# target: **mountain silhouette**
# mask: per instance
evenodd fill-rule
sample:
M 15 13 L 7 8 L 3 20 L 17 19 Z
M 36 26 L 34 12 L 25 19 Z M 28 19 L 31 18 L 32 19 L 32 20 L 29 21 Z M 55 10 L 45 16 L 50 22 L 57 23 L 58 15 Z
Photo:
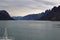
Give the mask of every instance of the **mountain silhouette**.
M 44 14 L 43 12 L 43 16 L 42 16 L 37 20 L 49 20 L 56 21 L 60 21 L 60 6 L 56 7 L 54 7 L 50 10 L 46 10 Z
M 11 18 L 7 11 L 3 10 L 0 10 L 0 20 L 13 20 L 12 16 Z
M 40 13 L 36 14 L 30 14 L 23 17 L 14 17 L 13 18 L 17 20 L 17 19 L 18 18 L 18 20 L 45 20 L 56 21 L 60 21 L 60 6 L 56 7 L 55 5 L 50 11 L 50 9 L 45 11 L 45 12 Z

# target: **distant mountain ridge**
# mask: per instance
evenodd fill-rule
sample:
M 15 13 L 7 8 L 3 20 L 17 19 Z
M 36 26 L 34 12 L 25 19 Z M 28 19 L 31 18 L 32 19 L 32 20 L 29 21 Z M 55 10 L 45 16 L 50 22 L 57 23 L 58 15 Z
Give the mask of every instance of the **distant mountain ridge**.
M 18 16 L 13 16 L 12 18 L 16 20 L 20 20 L 24 17 Z
M 14 17 L 16 16 L 12 17 L 10 16 L 7 11 L 3 10 L 0 10 L 0 20 L 45 20 L 56 21 L 60 21 L 60 6 L 56 7 L 55 5 L 50 11 L 50 9 L 45 11 L 45 12 L 40 13 L 36 14 L 30 14 L 22 17 L 20 16 Z
M 21 18 L 17 17 L 19 20 L 49 20 L 56 21 L 60 21 L 60 6 L 56 7 L 57 6 L 53 7 L 50 11 L 50 9 L 45 11 L 45 12 L 40 13 L 36 14 L 30 14 L 23 17 L 19 17 Z M 18 20 L 16 18 L 14 19 Z
M 22 17 L 21 16 L 13 17 L 14 19 L 19 20 L 34 20 L 39 19 L 37 18 L 41 15 L 37 14 L 29 14 L 31 15 L 27 15 Z
M 12 16 L 11 18 L 7 11 L 3 10 L 0 10 L 0 20 L 13 20 Z

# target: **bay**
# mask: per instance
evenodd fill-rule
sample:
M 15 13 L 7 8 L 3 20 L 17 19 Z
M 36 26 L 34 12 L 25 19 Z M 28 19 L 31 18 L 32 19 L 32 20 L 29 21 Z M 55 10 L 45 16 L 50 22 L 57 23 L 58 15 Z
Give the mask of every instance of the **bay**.
M 1 28 L 5 28 L 6 26 L 8 33 L 8 37 L 12 37 L 16 40 L 60 40 L 60 22 L 58 21 L 31 21 L 23 20 L 25 21 L 21 20 L 15 21 L 17 20 L 13 21 L 0 21 L 0 26 L 0 30 L 3 30 Z M 4 32 L 5 31 L 0 31 L 0 36 L 3 36 Z

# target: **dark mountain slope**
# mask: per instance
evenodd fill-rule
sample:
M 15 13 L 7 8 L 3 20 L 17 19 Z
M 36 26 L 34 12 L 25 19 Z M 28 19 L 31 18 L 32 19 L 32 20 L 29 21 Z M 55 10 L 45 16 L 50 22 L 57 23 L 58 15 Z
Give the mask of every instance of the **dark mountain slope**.
M 0 20 L 13 20 L 13 18 L 11 18 L 7 11 L 3 10 L 0 10 Z
M 56 21 L 60 21 L 60 6 L 56 7 L 54 7 L 50 10 L 46 10 L 44 14 L 43 15 L 45 16 L 41 16 L 38 20 L 51 20 Z

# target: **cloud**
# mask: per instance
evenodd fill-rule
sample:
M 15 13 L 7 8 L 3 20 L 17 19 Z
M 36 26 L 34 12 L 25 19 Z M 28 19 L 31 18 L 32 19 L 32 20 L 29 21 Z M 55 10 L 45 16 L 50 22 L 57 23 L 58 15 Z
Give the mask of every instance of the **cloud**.
M 22 11 L 27 10 L 27 11 L 30 10 L 43 10 L 50 9 L 54 6 L 60 4 L 60 1 L 59 3 L 60 0 L 57 1 L 55 0 L 51 1 L 53 0 L 0 0 L 0 10 L 3 9 L 10 10 L 14 10 L 18 9 L 16 10 L 20 9 L 19 13 L 22 9 Z M 21 11 L 21 13 L 22 13 L 22 12 Z
M 0 6 L 3 7 L 3 6 L 6 7 L 15 7 L 26 8 L 24 7 L 30 8 L 34 8 L 32 9 L 36 8 L 38 9 L 39 8 L 44 7 L 44 5 L 55 5 L 55 3 L 47 1 L 41 0 L 0 0 Z M 40 6 L 42 7 L 39 7 Z
M 14 0 L 0 0 L 0 8 L 4 8 L 17 7 L 23 9 L 37 9 L 38 8 L 37 5 L 38 7 L 37 3 L 32 0 L 16 0 L 18 1 Z
M 54 2 L 52 2 L 44 0 L 33 0 L 39 3 L 41 3 L 45 5 L 56 5 L 56 3 Z

